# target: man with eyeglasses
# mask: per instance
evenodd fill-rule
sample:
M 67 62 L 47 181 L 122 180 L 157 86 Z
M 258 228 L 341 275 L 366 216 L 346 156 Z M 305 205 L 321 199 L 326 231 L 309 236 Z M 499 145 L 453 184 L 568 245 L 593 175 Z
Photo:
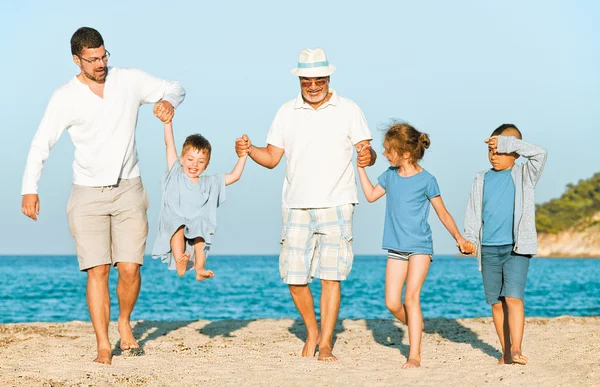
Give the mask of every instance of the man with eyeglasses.
M 109 53 L 99 32 L 92 28 L 82 27 L 75 32 L 71 39 L 71 50 L 74 62 L 81 72 L 54 92 L 30 148 L 22 184 L 22 213 L 36 221 L 40 211 L 38 184 L 45 160 L 63 132 L 67 128 L 75 149 L 73 184 L 67 208 L 69 227 L 75 244 L 80 270 L 87 272 L 87 303 L 97 341 L 97 356 L 95 362 L 111 364 L 112 350 L 108 335 L 110 316 L 110 301 L 108 280 L 111 264 L 118 269 L 117 295 L 119 300 L 118 328 L 122 350 L 139 348 L 130 325 L 130 317 L 138 296 L 141 284 L 140 267 L 143 262 L 148 227 L 147 218 L 148 198 L 141 181 L 135 141 L 135 130 L 140 104 L 154 103 L 154 114 L 163 122 L 171 122 L 176 107 L 184 100 L 185 91 L 179 83 L 159 79 L 136 69 L 108 67 Z
M 271 169 L 278 165 L 283 155 L 286 155 L 286 175 L 283 186 L 282 205 L 283 226 L 280 259 L 280 275 L 289 288 L 293 300 L 307 327 L 307 338 L 302 351 L 302 356 L 314 356 L 317 345 L 321 361 L 337 361 L 332 352 L 332 337 L 339 310 L 341 294 L 340 281 L 345 280 L 350 272 L 353 262 L 352 239 L 352 224 L 354 205 L 358 203 L 357 189 L 352 159 L 354 147 L 357 151 L 358 166 L 367 166 L 375 163 L 376 155 L 370 146 L 371 133 L 361 109 L 352 101 L 342 97 L 329 87 L 330 76 L 336 68 L 328 62 L 324 51 L 320 48 L 315 50 L 305 49 L 300 54 L 297 68 L 291 73 L 299 77 L 301 93 L 296 98 L 286 103 L 278 110 L 268 133 L 266 147 L 255 147 L 246 134 L 236 140 L 236 150 L 239 156 L 247 154 L 258 164 Z M 315 278 L 320 278 L 322 287 L 321 302 L 321 327 L 320 332 L 316 319 L 313 296 L 308 285 Z

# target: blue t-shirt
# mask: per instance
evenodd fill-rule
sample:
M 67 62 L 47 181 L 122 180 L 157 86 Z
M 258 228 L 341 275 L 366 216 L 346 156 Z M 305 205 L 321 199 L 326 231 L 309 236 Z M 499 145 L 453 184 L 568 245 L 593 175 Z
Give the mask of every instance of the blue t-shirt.
M 483 204 L 482 211 L 482 245 L 496 246 L 513 244 L 513 228 L 515 189 L 511 174 L 511 169 L 503 171 L 495 171 L 493 169 L 484 174 Z
M 409 177 L 399 176 L 397 167 L 391 167 L 378 178 L 379 185 L 386 190 L 386 210 L 383 241 L 382 249 L 425 254 L 433 254 L 433 247 L 431 230 L 428 221 L 430 206 L 430 199 L 440 195 L 440 191 L 435 177 L 428 172 L 424 170 L 417 174 Z

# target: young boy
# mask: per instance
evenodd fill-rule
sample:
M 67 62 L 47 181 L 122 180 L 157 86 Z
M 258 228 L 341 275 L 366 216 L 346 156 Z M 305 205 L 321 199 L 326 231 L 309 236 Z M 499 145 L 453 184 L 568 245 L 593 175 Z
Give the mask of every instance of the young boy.
M 489 139 L 485 140 L 488 145 L 488 157 L 493 168 L 477 174 L 473 184 L 465 218 L 465 238 L 476 244 L 479 269 L 482 273 L 484 289 L 487 303 L 491 305 L 494 324 L 502 347 L 503 356 L 498 364 L 527 364 L 528 360 L 522 353 L 522 342 L 524 327 L 524 291 L 530 258 L 537 253 L 537 238 L 535 222 L 535 207 L 534 190 L 548 156 L 545 149 L 523 141 L 521 133 L 515 125 L 503 124 L 494 131 Z M 522 166 L 514 163 L 521 155 L 528 160 Z

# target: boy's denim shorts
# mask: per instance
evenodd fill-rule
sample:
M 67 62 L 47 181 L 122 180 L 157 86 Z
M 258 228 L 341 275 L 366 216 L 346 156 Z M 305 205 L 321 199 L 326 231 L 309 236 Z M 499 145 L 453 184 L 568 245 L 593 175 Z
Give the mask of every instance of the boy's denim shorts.
M 482 269 L 483 284 L 487 303 L 491 305 L 501 302 L 502 297 L 510 297 L 524 300 L 524 292 L 529 264 L 531 256 L 527 255 L 519 255 L 513 251 L 513 245 L 489 246 L 483 245 L 481 249 Z

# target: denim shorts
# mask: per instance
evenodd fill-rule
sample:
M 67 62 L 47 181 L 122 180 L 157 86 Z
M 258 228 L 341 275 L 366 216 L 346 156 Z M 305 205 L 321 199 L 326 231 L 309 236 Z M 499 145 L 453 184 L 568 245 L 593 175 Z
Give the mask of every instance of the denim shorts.
M 531 255 L 519 255 L 513 251 L 513 245 L 489 246 L 484 245 L 481 249 L 481 256 L 483 284 L 487 303 L 491 305 L 501 302 L 502 297 L 510 297 L 524 300 L 524 292 L 530 259 Z
M 394 250 L 388 250 L 388 259 L 398 260 L 403 261 L 409 261 L 409 258 L 415 255 L 428 255 L 430 258 L 430 262 L 434 261 L 433 260 L 431 254 L 415 252 L 402 252 Z

